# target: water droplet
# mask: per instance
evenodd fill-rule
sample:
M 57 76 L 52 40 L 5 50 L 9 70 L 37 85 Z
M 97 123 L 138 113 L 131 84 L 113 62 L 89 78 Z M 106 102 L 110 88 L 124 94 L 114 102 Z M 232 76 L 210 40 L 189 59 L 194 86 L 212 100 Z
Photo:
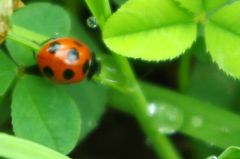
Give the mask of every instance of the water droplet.
M 211 147 L 215 146 L 215 143 L 213 141 L 209 141 L 211 142 L 208 142 L 209 146 Z
M 212 155 L 212 156 L 207 157 L 207 159 L 218 159 L 218 157 Z
M 152 116 L 156 113 L 157 107 L 154 103 L 150 103 L 152 104 L 149 104 L 148 110 L 150 115 L 151 116 Z
M 203 119 L 199 116 L 196 116 L 192 117 L 192 125 L 196 128 L 200 128 L 203 124 Z
M 54 37 L 59 37 L 59 32 L 54 32 Z
M 220 131 L 225 134 L 230 134 L 230 132 L 229 128 L 228 128 L 224 126 L 222 126 L 221 128 L 220 126 Z
M 96 17 L 91 16 L 91 18 L 90 16 L 87 20 L 87 23 L 88 27 L 92 28 L 93 29 L 98 27 L 97 21 Z
M 155 102 L 151 102 L 153 103 L 150 103 L 148 108 L 149 114 L 149 115 L 153 120 L 154 121 L 158 131 L 161 133 L 168 134 L 172 134 L 176 132 L 181 126 L 183 122 L 183 116 L 179 109 L 176 107 L 172 105 L 165 103 Z

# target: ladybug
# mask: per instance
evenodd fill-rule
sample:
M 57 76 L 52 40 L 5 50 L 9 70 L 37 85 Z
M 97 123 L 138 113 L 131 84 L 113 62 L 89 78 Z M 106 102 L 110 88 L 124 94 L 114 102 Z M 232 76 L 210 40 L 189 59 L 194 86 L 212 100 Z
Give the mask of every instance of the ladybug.
M 87 46 L 82 42 L 72 38 L 67 38 L 59 38 L 51 40 L 43 45 L 39 52 L 37 56 L 37 60 L 38 66 L 41 72 L 48 78 L 53 81 L 57 83 L 74 83 L 79 82 L 85 79 L 85 78 L 90 79 L 94 74 L 97 70 L 98 64 L 95 58 L 94 54 L 92 54 Z

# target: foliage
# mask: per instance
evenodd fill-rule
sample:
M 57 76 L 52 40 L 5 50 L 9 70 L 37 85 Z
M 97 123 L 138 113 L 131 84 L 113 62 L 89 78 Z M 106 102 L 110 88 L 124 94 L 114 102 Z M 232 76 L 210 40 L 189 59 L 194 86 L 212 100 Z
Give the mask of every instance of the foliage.
M 220 68 L 233 77 L 240 78 L 240 73 L 238 67 L 238 60 L 236 60 L 240 52 L 238 45 L 240 41 L 239 34 L 239 20 L 240 22 L 239 16 L 234 16 L 240 14 L 239 5 L 240 7 L 240 3 L 239 1 L 229 4 L 230 2 L 226 0 L 204 1 L 199 0 L 195 1 L 187 0 L 176 0 L 178 3 L 171 0 L 154 0 L 146 1 L 144 0 L 132 1 L 131 0 L 126 3 L 112 16 L 107 20 L 103 33 L 104 40 L 108 47 L 114 51 L 124 56 L 154 61 L 171 59 L 178 56 L 189 48 L 196 39 L 198 31 L 202 34 L 206 35 L 206 45 L 212 57 L 213 61 L 217 62 Z M 201 25 L 200 26 L 197 32 L 197 25 Z M 143 10 L 148 10 L 148 12 L 143 12 Z
M 240 148 L 239 147 L 235 147 L 234 146 L 230 147 L 223 152 L 219 157 L 219 159 L 238 159 L 240 155 Z
M 140 58 L 147 60 L 157 60 L 162 59 L 164 60 L 173 58 L 184 52 L 188 48 L 192 45 L 193 42 L 196 38 L 196 27 L 194 24 L 192 15 L 178 7 L 172 1 L 166 0 L 159 1 L 157 0 L 153 0 L 146 5 L 146 1 L 142 0 L 137 1 L 130 1 L 123 5 L 114 15 L 109 18 L 104 27 L 103 36 L 107 45 L 113 50 L 122 55 L 131 57 Z M 151 12 L 143 12 L 143 10 L 151 10 Z
M 173 0 L 117 0 L 112 1 L 119 9 L 112 15 L 109 0 L 86 0 L 87 6 L 97 20 L 103 41 L 114 53 L 104 47 L 97 31 L 90 31 L 85 25 L 85 21 L 79 21 L 74 7 L 77 1 L 66 2 L 66 6 L 70 7 L 70 12 L 53 3 L 34 2 L 14 12 L 12 19 L 12 28 L 9 32 L 5 42 L 0 49 L 0 126 L 7 122 L 7 118 L 11 115 L 14 134 L 18 137 L 14 137 L 4 134 L 0 134 L 0 156 L 10 158 L 31 158 L 68 159 L 67 155 L 91 132 L 98 126 L 99 120 L 105 111 L 107 103 L 117 109 L 135 117 L 145 134 L 150 140 L 157 155 L 163 158 L 177 159 L 181 158 L 168 136 L 177 132 L 202 141 L 220 149 L 228 149 L 220 155 L 218 159 L 239 158 L 239 148 L 230 146 L 240 146 L 240 133 L 238 109 L 238 95 L 240 87 L 240 83 L 225 75 L 209 60 L 209 56 L 228 74 L 236 78 L 240 77 L 238 62 L 240 38 L 240 21 L 239 16 L 240 1 L 234 0 L 213 0 L 209 1 Z M 59 85 L 51 82 L 44 78 L 34 69 L 36 62 L 36 54 L 43 43 L 52 38 L 66 36 L 79 38 L 89 45 L 101 62 L 101 73 L 91 81 L 85 81 L 79 84 Z M 134 73 L 133 69 L 126 58 L 115 54 L 115 52 L 124 56 L 150 61 L 169 60 L 187 53 L 179 58 L 180 63 L 178 73 L 179 92 L 174 91 L 140 80 Z M 206 157 L 215 153 L 208 150 L 207 154 L 196 155 Z M 193 67 L 191 64 L 193 57 L 195 59 Z M 11 102 L 11 112 L 8 108 Z
M 63 91 L 58 89 L 53 85 L 49 82 L 43 79 L 26 75 L 19 80 L 14 90 L 12 100 L 12 115 L 13 121 L 14 131 L 17 136 L 23 137 L 41 143 L 59 151 L 66 154 L 73 149 L 79 139 L 80 131 L 81 120 L 79 110 L 76 103 L 71 97 Z M 28 133 L 36 131 L 37 129 L 38 133 Z M 21 96 L 24 94 L 24 98 Z M 67 109 L 64 108 L 67 106 Z
M 43 78 L 35 77 L 37 76 L 28 75 L 27 67 L 32 66 L 35 62 L 35 58 L 32 49 L 28 47 L 29 45 L 36 49 L 41 46 L 35 43 L 41 43 L 49 37 L 60 36 L 66 36 L 70 31 L 70 18 L 66 11 L 59 7 L 48 3 L 34 3 L 16 12 L 13 17 L 14 29 L 16 34 L 9 33 L 9 38 L 6 44 L 12 59 L 14 60 L 14 64 L 6 55 L 2 50 L 0 55 L 1 61 L 1 96 L 5 95 L 8 87 L 13 86 L 15 87 L 12 95 L 12 110 L 13 128 L 16 135 L 45 145 L 65 154 L 69 153 L 73 149 L 80 139 L 83 139 L 86 134 L 97 126 L 97 121 L 105 108 L 107 91 L 104 86 L 100 86 L 92 82 L 73 85 L 68 87 L 59 87 Z M 100 98 L 95 97 L 94 102 L 91 102 L 93 93 L 97 93 L 98 91 L 101 92 Z M 51 12 L 51 16 L 47 16 L 45 15 L 50 8 Z M 19 43 L 16 37 L 20 37 L 21 43 Z M 56 21 L 58 16 L 63 17 Z M 28 29 L 35 31 L 29 33 Z M 80 121 L 85 121 L 82 125 Z M 33 37 L 33 41 L 29 39 Z M 33 15 L 29 13 L 34 13 L 34 17 Z M 64 25 L 57 25 L 60 23 Z M 14 83 L 12 81 L 16 79 Z

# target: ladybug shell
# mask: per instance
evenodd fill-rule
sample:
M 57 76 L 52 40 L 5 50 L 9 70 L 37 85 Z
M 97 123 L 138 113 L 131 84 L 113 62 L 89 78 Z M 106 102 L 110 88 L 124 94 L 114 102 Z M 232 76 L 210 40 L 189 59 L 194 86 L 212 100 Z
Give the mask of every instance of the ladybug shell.
M 92 56 L 87 46 L 83 43 L 71 38 L 59 38 L 50 41 L 43 46 L 39 52 L 37 56 L 37 62 L 40 69 L 43 74 L 50 79 L 58 83 L 75 83 L 85 79 L 86 75 L 88 72 L 89 67 L 91 63 Z

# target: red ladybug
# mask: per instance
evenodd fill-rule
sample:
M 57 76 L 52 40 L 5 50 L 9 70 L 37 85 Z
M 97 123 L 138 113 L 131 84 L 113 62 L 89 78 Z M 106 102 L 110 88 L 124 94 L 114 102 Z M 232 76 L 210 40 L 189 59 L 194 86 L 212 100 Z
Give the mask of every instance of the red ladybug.
M 43 74 L 50 79 L 58 83 L 75 83 L 84 80 L 86 77 L 90 79 L 97 69 L 97 63 L 94 56 L 91 53 L 88 47 L 83 43 L 75 39 L 71 38 L 57 38 L 46 43 L 40 50 L 37 56 L 37 62 L 40 69 Z

